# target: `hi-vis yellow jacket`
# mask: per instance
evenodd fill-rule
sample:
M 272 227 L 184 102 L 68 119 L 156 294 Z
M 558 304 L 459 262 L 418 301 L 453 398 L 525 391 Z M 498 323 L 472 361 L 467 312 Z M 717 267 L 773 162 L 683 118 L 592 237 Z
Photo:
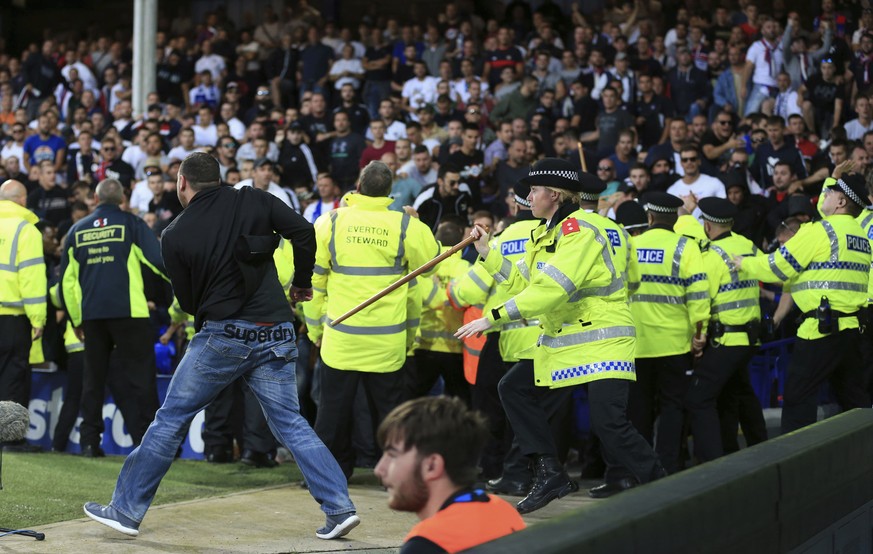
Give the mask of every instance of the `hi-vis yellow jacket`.
M 802 312 L 807 313 L 815 310 L 819 307 L 822 297 L 827 297 L 832 310 L 847 313 L 857 312 L 867 304 L 871 255 L 870 242 L 856 219 L 848 215 L 832 215 L 818 222 L 803 224 L 798 232 L 777 251 L 769 255 L 745 259 L 741 267 L 752 278 L 767 282 L 791 281 L 792 298 Z M 819 333 L 817 320 L 813 317 L 805 320 L 798 329 L 798 338 L 810 340 L 821 338 L 826 335 Z M 859 324 L 857 317 L 839 317 L 839 330 L 858 328 Z
M 32 212 L 10 200 L 1 200 L 0 205 L 0 315 L 26 315 L 32 327 L 44 327 L 46 320 L 46 312 L 47 281 L 44 260 L 42 235 L 34 224 L 38 222 L 37 216 Z
M 596 227 L 609 244 L 616 271 L 620 275 L 628 298 L 630 293 L 629 287 L 630 282 L 639 282 L 639 268 L 636 255 L 636 250 L 627 232 L 623 227 L 612 220 L 596 213 L 583 210 L 580 218 Z
M 484 315 L 498 324 L 538 317 L 544 330 L 534 349 L 535 382 L 538 386 L 565 387 L 601 379 L 614 378 L 635 380 L 634 350 L 635 344 L 635 329 L 627 302 L 625 289 L 612 257 L 609 241 L 592 225 L 582 219 L 584 212 L 580 210 L 567 214 L 567 206 L 560 208 L 551 227 L 541 223 L 533 232 L 523 261 L 513 264 L 496 250 L 491 250 L 484 262 L 485 267 L 495 276 L 499 275 L 514 298 Z
M 399 288 L 340 324 L 332 327 L 328 323 L 439 254 L 439 245 L 426 225 L 404 213 L 389 211 L 390 198 L 353 194 L 347 196 L 348 207 L 342 207 L 321 216 L 315 222 L 317 249 L 313 280 L 313 299 L 303 305 L 311 341 L 316 342 L 322 337 L 321 355 L 325 363 L 334 369 L 370 372 L 391 372 L 400 369 L 406 358 L 408 328 L 419 327 L 418 317 L 409 318 L 408 304 L 411 293 L 406 285 Z M 414 303 L 420 306 L 419 298 L 415 296 Z M 423 286 L 420 278 L 416 286 Z
M 636 354 L 637 358 L 659 357 L 686 353 L 691 351 L 691 339 L 699 322 L 705 334 L 710 314 L 710 300 L 709 287 L 699 248 L 695 241 L 662 227 L 654 227 L 634 239 L 641 277 L 639 286 L 631 298 L 631 308 L 639 334 Z
M 861 227 L 866 237 L 873 243 L 873 210 L 865 209 L 856 219 Z M 868 283 L 868 304 L 873 302 L 873 271 L 871 271 Z
M 453 309 L 447 298 L 447 287 L 451 280 L 465 275 L 470 267 L 469 263 L 461 257 L 463 252 L 458 251 L 439 265 L 430 279 L 421 279 L 415 289 L 419 294 L 422 305 L 420 321 L 418 349 L 440 352 L 461 354 L 462 350 L 462 343 L 460 339 L 455 338 L 454 334 L 462 324 L 463 318 L 463 312 Z M 446 251 L 451 248 L 443 246 L 442 251 Z
M 73 327 L 68 317 L 67 316 L 64 337 L 64 343 L 66 352 L 70 354 L 84 351 L 84 344 L 76 335 Z M 62 308 L 59 293 L 60 284 L 55 284 L 49 291 L 49 297 L 53 305 L 57 308 Z M 33 355 L 33 350 L 30 354 Z
M 501 287 L 496 279 L 485 269 L 484 265 L 476 263 L 466 274 L 455 281 L 450 288 L 450 298 L 453 304 L 459 307 L 482 305 L 485 314 L 495 307 L 503 304 L 512 297 L 506 287 Z M 495 325 L 489 332 L 500 332 L 499 345 L 500 355 L 504 362 L 518 362 L 520 352 L 528 349 L 525 359 L 531 359 L 534 353 L 529 348 L 535 344 L 540 333 L 539 319 L 534 318 L 507 322 L 501 325 Z M 490 246 L 513 264 L 523 262 L 527 244 L 530 239 L 532 231 L 540 225 L 540 220 L 533 219 L 517 221 L 509 226 L 499 235 L 491 241 Z
M 751 241 L 740 235 L 730 233 L 721 237 L 717 237 L 709 243 L 709 248 L 703 255 L 704 267 L 708 276 L 712 318 L 728 326 L 740 326 L 755 321 L 760 321 L 761 316 L 759 298 L 759 281 L 750 278 L 744 268 L 739 272 L 733 267 L 732 259 L 737 256 L 755 256 L 759 251 Z M 715 339 L 718 344 L 726 346 L 749 346 L 748 334 L 741 332 L 726 332 L 721 338 Z

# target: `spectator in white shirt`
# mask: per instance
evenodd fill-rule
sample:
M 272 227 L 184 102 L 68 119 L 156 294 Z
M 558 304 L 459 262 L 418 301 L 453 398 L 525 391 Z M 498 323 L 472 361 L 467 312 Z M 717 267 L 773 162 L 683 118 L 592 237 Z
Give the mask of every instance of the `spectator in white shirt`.
M 791 89 L 791 79 L 789 74 L 783 71 L 777 76 L 778 93 L 776 97 L 774 109 L 774 114 L 783 118 L 787 125 L 790 116 L 796 114 L 802 115 L 802 109 L 799 103 L 799 97 L 797 91 Z
M 200 73 L 204 71 L 209 71 L 213 81 L 217 83 L 221 81 L 224 76 L 226 65 L 223 57 L 213 52 L 213 45 L 211 40 L 205 40 L 201 45 L 201 50 L 202 54 L 195 64 L 195 72 Z
M 761 29 L 762 38 L 751 45 L 746 53 L 746 64 L 743 82 L 747 82 L 750 76 L 753 83 L 747 93 L 745 112 L 746 116 L 760 111 L 762 103 L 769 98 L 774 98 L 777 84 L 776 78 L 783 64 L 783 56 L 781 44 L 778 40 L 778 31 L 776 21 L 769 19 L 762 24 Z
M 256 160 L 251 172 L 252 176 L 237 183 L 234 187 L 236 189 L 241 189 L 242 187 L 251 186 L 270 193 L 287 205 L 299 212 L 300 208 L 299 201 L 295 193 L 291 190 L 283 188 L 274 181 L 275 176 L 273 162 L 265 157 Z
M 680 162 L 684 170 L 684 176 L 668 188 L 667 192 L 682 199 L 685 203 L 686 208 L 696 217 L 700 218 L 700 212 L 697 206 L 697 201 L 702 198 L 711 197 L 727 198 L 724 185 L 719 179 L 700 173 L 701 155 L 699 148 L 696 144 L 691 143 L 680 147 Z
M 229 134 L 238 142 L 242 141 L 245 137 L 246 127 L 236 116 L 233 104 L 224 101 L 221 106 L 219 115 L 220 115 L 222 121 L 228 125 Z
M 873 119 L 871 119 L 871 107 L 868 97 L 863 95 L 858 95 L 855 102 L 855 111 L 858 117 L 847 122 L 844 126 L 848 140 L 861 140 L 866 132 L 873 130 Z
M 141 217 L 149 211 L 149 204 L 155 196 L 152 190 L 152 186 L 163 186 L 163 175 L 160 168 L 153 166 L 145 167 L 145 172 L 146 178 L 136 183 L 133 188 L 129 203 L 132 212 Z
M 346 84 L 351 84 L 355 90 L 359 90 L 361 85 L 361 79 L 364 75 L 365 71 L 362 65 L 361 60 L 353 57 L 354 51 L 353 47 L 349 44 L 345 44 L 342 48 L 342 57 L 334 61 L 329 72 L 328 77 L 334 84 L 334 89 L 339 90 Z
M 213 114 L 211 109 L 207 106 L 201 106 L 198 112 L 198 122 L 192 127 L 195 137 L 195 145 L 200 146 L 215 146 L 218 139 L 218 134 L 216 126 L 213 121 Z
M 412 113 L 417 112 L 418 109 L 428 104 L 432 104 L 436 99 L 436 86 L 438 78 L 427 75 L 427 66 L 423 61 L 417 60 L 414 63 L 414 77 L 405 82 L 401 93 L 404 109 Z
M 190 128 L 182 128 L 178 135 L 179 141 L 179 145 L 171 149 L 168 155 L 169 160 L 183 160 L 190 154 L 202 150 L 199 148 L 195 147 L 195 137 L 194 130 Z
M 189 103 L 193 111 L 203 106 L 206 106 L 213 109 L 218 106 L 221 95 L 219 89 L 214 83 L 210 71 L 203 71 L 198 73 L 197 77 L 199 82 L 197 86 L 193 88 L 189 91 Z

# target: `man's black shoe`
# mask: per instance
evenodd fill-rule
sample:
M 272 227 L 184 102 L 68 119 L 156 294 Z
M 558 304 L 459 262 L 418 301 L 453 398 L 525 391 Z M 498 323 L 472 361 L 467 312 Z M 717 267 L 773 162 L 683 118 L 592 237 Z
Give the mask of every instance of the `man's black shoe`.
M 552 501 L 560 498 L 578 490 L 578 484 L 570 479 L 560 462 L 553 456 L 541 456 L 536 460 L 535 467 L 534 481 L 528 494 L 516 506 L 519 514 L 526 514 L 542 508 Z
M 246 448 L 241 455 L 240 462 L 247 465 L 258 468 L 272 468 L 277 466 L 278 464 L 275 459 L 275 453 L 270 452 L 268 453 L 257 452 Z
M 600 499 L 607 498 L 636 486 L 636 482 L 633 478 L 627 477 L 613 482 L 608 482 L 593 488 L 589 490 L 589 495 L 591 498 Z
M 510 496 L 518 496 L 522 497 L 526 496 L 530 488 L 530 482 L 517 481 L 501 477 L 501 478 L 489 480 L 486 484 L 486 490 L 492 493 Z
M 233 452 L 231 449 L 221 448 L 212 448 L 206 456 L 206 461 L 209 463 L 223 464 L 233 462 Z
M 100 446 L 96 445 L 85 445 L 81 447 L 81 456 L 88 458 L 102 458 L 106 456 L 105 453 Z

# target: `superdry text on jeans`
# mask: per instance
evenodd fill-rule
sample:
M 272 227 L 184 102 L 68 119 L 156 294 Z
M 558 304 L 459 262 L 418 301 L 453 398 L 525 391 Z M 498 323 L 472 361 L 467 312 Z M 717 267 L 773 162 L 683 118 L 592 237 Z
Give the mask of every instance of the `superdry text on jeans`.
M 239 328 L 233 324 L 229 323 L 224 326 L 224 335 L 229 338 L 244 341 L 245 344 L 256 341 L 262 343 L 269 341 L 274 341 L 289 340 L 293 339 L 293 331 L 291 328 L 281 327 L 274 329 L 262 329 L 258 330 Z

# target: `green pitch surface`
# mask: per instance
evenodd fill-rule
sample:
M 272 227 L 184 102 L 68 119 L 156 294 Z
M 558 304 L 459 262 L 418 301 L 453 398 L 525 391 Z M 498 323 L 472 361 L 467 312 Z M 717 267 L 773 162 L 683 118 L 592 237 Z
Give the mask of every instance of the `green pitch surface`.
M 84 517 L 81 506 L 88 501 L 109 503 L 124 457 L 115 456 L 99 459 L 87 459 L 77 456 L 53 453 L 24 454 L 7 452 L 2 455 L 2 490 L 0 490 L 0 527 L 15 528 L 33 528 L 40 525 Z M 157 505 L 224 495 L 240 491 L 288 484 L 303 479 L 295 463 L 286 463 L 271 469 L 254 469 L 239 463 L 227 464 L 210 464 L 203 461 L 176 460 L 160 485 L 153 505 Z

